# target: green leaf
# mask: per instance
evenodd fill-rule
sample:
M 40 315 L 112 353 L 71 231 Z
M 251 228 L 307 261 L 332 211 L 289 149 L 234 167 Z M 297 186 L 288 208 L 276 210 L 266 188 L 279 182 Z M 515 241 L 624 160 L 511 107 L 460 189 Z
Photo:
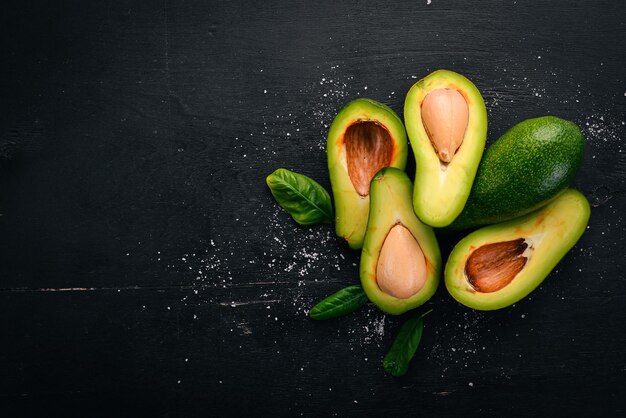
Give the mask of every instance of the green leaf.
M 266 178 L 266 182 L 279 205 L 288 211 L 296 222 L 303 225 L 326 223 L 333 223 L 334 219 L 333 210 L 330 197 L 328 193 L 320 184 L 308 177 L 282 168 L 279 168 Z
M 358 309 L 366 303 L 368 299 L 361 286 L 357 285 L 353 285 L 345 288 L 325 298 L 311 309 L 309 313 L 310 317 L 317 320 L 322 320 L 334 318 L 348 314 Z
M 389 351 L 383 361 L 383 366 L 386 372 L 396 377 L 404 375 L 408 371 L 409 364 L 417 349 L 423 332 L 423 318 L 433 310 L 429 310 L 421 315 L 417 316 L 406 321 L 401 327 Z

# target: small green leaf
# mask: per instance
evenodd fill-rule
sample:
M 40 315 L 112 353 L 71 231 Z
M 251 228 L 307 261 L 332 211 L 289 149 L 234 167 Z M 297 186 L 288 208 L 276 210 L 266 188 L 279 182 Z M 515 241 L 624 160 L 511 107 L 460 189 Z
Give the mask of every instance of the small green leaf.
M 408 371 L 409 364 L 415 353 L 419 344 L 423 330 L 423 318 L 433 310 L 429 310 L 421 315 L 417 316 L 406 321 L 401 327 L 389 351 L 383 361 L 383 366 L 386 372 L 396 377 L 404 375 Z
M 311 309 L 309 313 L 310 317 L 317 320 L 322 320 L 334 318 L 348 314 L 358 309 L 366 303 L 368 299 L 361 286 L 357 285 L 353 285 L 345 288 L 325 298 Z
M 303 225 L 326 223 L 333 223 L 334 219 L 333 210 L 329 194 L 320 184 L 308 177 L 282 168 L 279 168 L 266 178 L 266 182 L 279 205 L 288 211 L 296 222 Z

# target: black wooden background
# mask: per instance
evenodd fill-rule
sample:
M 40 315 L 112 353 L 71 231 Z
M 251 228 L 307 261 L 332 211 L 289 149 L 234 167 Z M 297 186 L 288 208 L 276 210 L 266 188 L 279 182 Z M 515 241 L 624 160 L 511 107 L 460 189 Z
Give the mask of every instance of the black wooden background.
M 626 408 L 626 271 L 624 211 L 626 207 L 625 109 L 625 2 L 620 0 L 452 1 L 217 1 L 13 1 L 2 3 L 0 152 L 0 410 L 3 416 L 290 416 L 621 415 Z M 331 226 L 299 227 L 272 201 L 264 176 L 281 166 L 311 176 L 329 188 L 325 151 L 326 131 L 338 109 L 359 95 L 385 102 L 401 114 L 405 93 L 416 80 L 439 68 L 453 69 L 472 79 L 484 95 L 489 115 L 489 142 L 523 119 L 550 114 L 578 122 L 589 140 L 584 165 L 574 185 L 592 202 L 592 217 L 586 234 L 536 292 L 514 306 L 497 312 L 475 312 L 455 303 L 442 286 L 431 301 L 423 341 L 406 377 L 396 379 L 385 374 L 380 363 L 403 318 L 385 316 L 371 305 L 350 316 L 327 322 L 313 322 L 305 313 L 320 298 L 358 280 L 358 255 L 335 237 Z M 441 241 L 445 253 L 455 240 Z

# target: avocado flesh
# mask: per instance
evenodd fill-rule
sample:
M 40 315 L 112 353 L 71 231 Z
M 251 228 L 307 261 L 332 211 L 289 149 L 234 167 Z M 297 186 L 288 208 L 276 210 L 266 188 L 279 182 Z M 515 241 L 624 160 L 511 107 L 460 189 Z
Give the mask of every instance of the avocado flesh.
M 346 240 L 351 248 L 358 249 L 362 247 L 367 225 L 370 199 L 369 186 L 371 178 L 382 167 L 389 166 L 405 169 L 408 148 L 405 129 L 398 115 L 386 106 L 373 100 L 360 98 L 349 103 L 338 113 L 330 127 L 327 143 L 328 166 L 335 206 L 335 222 L 336 234 Z
M 445 229 L 449 231 L 465 229 L 478 226 L 502 222 L 534 211 L 553 199 L 569 185 L 581 166 L 584 153 L 584 139 L 580 130 L 574 123 L 552 116 L 544 116 L 523 121 L 511 128 L 491 145 L 485 152 L 479 166 L 473 186 L 465 208 L 453 223 Z
M 382 310 L 391 314 L 398 315 L 423 304 L 434 294 L 437 288 L 441 271 L 441 257 L 439 247 L 432 228 L 422 223 L 413 212 L 412 203 L 412 183 L 402 170 L 388 167 L 379 171 L 372 180 L 370 187 L 370 213 L 360 263 L 360 275 L 362 287 L 370 300 Z M 386 283 L 379 283 L 378 275 L 386 275 Z M 396 239 L 396 245 L 391 245 L 389 239 Z M 390 251 L 397 251 L 395 255 L 383 254 Z M 386 266 L 381 266 L 381 259 L 386 260 Z M 397 280 L 406 280 L 410 283 L 398 283 Z M 388 274 L 383 271 L 389 269 Z
M 435 227 L 443 227 L 449 225 L 461 212 L 468 198 L 485 145 L 487 130 L 487 116 L 484 101 L 478 89 L 466 78 L 459 74 L 445 70 L 437 70 L 412 86 L 406 97 L 404 109 L 404 116 L 407 132 L 416 161 L 416 169 L 413 202 L 415 212 L 423 222 Z M 435 148 L 423 119 L 422 105 L 429 94 L 440 89 L 450 89 L 460 93 L 467 105 L 467 121 L 462 141 L 451 157 L 449 162 L 442 161 Z
M 479 310 L 496 310 L 512 305 L 526 296 L 539 286 L 556 265 L 575 244 L 585 231 L 590 214 L 590 207 L 585 197 L 579 191 L 567 189 L 543 208 L 519 218 L 502 223 L 485 227 L 468 235 L 455 246 L 448 259 L 445 269 L 445 284 L 450 294 L 459 302 L 471 308 Z

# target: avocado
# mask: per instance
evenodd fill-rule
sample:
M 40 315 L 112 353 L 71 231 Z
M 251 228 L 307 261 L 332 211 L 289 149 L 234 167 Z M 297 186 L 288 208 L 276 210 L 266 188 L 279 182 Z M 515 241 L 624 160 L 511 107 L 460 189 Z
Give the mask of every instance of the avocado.
M 415 185 L 413 195 L 413 204 L 415 212 L 423 222 L 435 227 L 443 227 L 449 225 L 461 212 L 468 198 L 485 145 L 487 132 L 487 114 L 482 96 L 473 83 L 463 76 L 452 71 L 437 70 L 413 85 L 407 94 L 404 109 L 404 118 L 408 135 L 416 161 Z
M 398 315 L 423 304 L 436 292 L 441 272 L 441 257 L 439 247 L 432 228 L 422 223 L 413 212 L 411 196 L 412 192 L 412 185 L 407 175 L 400 169 L 388 167 L 380 170 L 371 181 L 370 192 L 371 197 L 368 223 L 360 263 L 360 277 L 362 286 L 369 299 L 381 309 L 388 313 Z
M 590 207 L 584 196 L 576 190 L 568 189 L 551 202 L 539 210 L 519 218 L 502 223 L 488 226 L 473 232 L 460 241 L 451 252 L 445 267 L 445 284 L 450 294 L 459 302 L 471 308 L 479 310 L 494 310 L 506 307 L 522 299 L 535 289 L 574 245 L 585 231 L 590 214 Z
M 567 187 L 580 168 L 583 158 L 585 142 L 581 131 L 574 123 L 552 116 L 545 116 L 526 120 L 512 127 L 487 149 L 479 166 L 475 181 L 466 205 L 459 217 L 446 229 L 452 231 L 505 221 L 529 213 L 546 204 Z
M 351 248 L 358 249 L 362 247 L 367 223 L 369 207 L 369 186 L 372 178 L 382 167 L 390 166 L 405 169 L 408 145 L 404 127 L 398 115 L 385 105 L 369 99 L 359 98 L 346 105 L 337 115 L 331 125 L 328 136 L 327 145 L 328 166 L 335 205 L 335 226 L 337 235 L 346 239 Z

